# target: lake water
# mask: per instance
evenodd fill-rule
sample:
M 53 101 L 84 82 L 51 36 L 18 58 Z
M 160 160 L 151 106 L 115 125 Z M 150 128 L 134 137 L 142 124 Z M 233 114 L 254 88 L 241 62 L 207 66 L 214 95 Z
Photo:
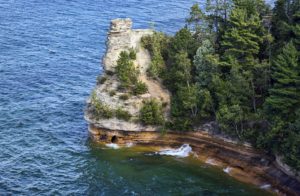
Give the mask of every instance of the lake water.
M 0 0 L 0 195 L 157 195 L 189 194 L 206 195 L 265 195 L 266 193 L 252 186 L 235 181 L 221 170 L 196 163 L 190 158 L 179 158 L 163 156 L 151 156 L 142 149 L 135 148 L 127 149 L 108 149 L 93 144 L 88 140 L 87 125 L 83 117 L 85 101 L 95 84 L 97 75 L 101 73 L 101 58 L 105 51 L 105 42 L 110 20 L 119 17 L 129 17 L 133 18 L 135 28 L 146 28 L 154 21 L 157 30 L 173 33 L 184 25 L 184 20 L 193 1 L 183 0 L 164 1 L 156 0 L 37 0 Z

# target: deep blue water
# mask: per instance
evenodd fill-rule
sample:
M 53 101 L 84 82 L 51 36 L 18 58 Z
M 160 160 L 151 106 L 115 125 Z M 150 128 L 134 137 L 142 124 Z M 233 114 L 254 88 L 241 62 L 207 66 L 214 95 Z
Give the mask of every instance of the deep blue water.
M 167 32 L 172 33 L 184 25 L 184 20 L 193 1 L 185 0 L 168 1 L 152 0 L 101 0 L 96 1 L 88 0 L 0 0 L 0 195 L 20 194 L 25 195 L 66 195 L 70 194 L 81 195 L 115 195 L 126 194 L 130 195 L 141 194 L 186 194 L 188 190 L 192 193 L 202 193 L 208 195 L 219 193 L 246 193 L 255 188 L 244 185 L 224 176 L 220 178 L 212 172 L 203 173 L 203 168 L 197 171 L 190 169 L 183 170 L 178 175 L 177 170 L 186 166 L 178 160 L 159 158 L 150 158 L 138 153 L 127 154 L 123 151 L 100 150 L 89 142 L 87 132 L 87 125 L 83 118 L 83 112 L 85 105 L 85 101 L 95 84 L 96 78 L 101 72 L 101 58 L 105 50 L 106 35 L 110 20 L 119 17 L 129 17 L 133 18 L 135 28 L 145 28 L 149 26 L 149 22 L 155 22 L 157 29 Z M 153 160 L 156 165 L 156 170 L 151 165 Z M 200 178 L 201 174 L 205 174 L 205 179 Z

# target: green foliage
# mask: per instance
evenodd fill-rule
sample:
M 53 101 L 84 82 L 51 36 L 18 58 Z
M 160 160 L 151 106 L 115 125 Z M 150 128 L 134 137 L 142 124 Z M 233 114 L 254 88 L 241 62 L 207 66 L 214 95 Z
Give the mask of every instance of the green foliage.
M 128 89 L 134 85 L 137 81 L 138 74 L 138 70 L 135 67 L 129 55 L 126 51 L 122 51 L 117 62 L 116 71 L 116 73 L 121 83 L 121 87 Z
M 106 105 L 101 102 L 97 97 L 96 93 L 94 91 L 91 97 L 91 104 L 92 110 L 91 110 L 93 115 L 95 119 L 99 120 L 100 119 L 105 119 L 112 118 L 113 116 L 113 110 L 110 109 L 109 106 Z
M 204 12 L 196 3 L 191 9 L 187 24 L 189 29 L 183 28 L 170 38 L 167 49 L 167 55 L 163 55 L 167 70 L 163 77 L 164 82 L 171 92 L 171 122 L 167 124 L 171 129 L 180 130 L 190 130 L 192 126 L 206 119 L 215 119 L 223 132 L 241 139 L 250 141 L 256 146 L 265 150 L 284 155 L 284 161 L 294 168 L 300 170 L 300 141 L 299 137 L 300 115 L 300 67 L 299 63 L 300 37 L 300 2 L 296 0 L 277 0 L 273 13 L 271 26 L 269 25 L 270 9 L 262 0 L 237 0 L 227 1 L 207 0 Z M 272 35 L 268 33 L 271 27 Z M 282 53 L 280 49 L 285 46 Z
M 121 119 L 127 121 L 129 121 L 132 116 L 128 111 L 123 110 L 120 108 L 118 108 L 115 112 L 115 114 L 116 118 Z
M 240 138 L 241 138 L 240 133 L 240 131 L 243 131 L 243 126 L 242 122 L 244 119 L 244 113 L 240 105 L 230 105 L 232 106 L 223 105 L 218 111 L 216 115 L 217 119 L 222 130 L 231 135 L 236 135 Z M 233 129 L 235 132 L 235 134 L 232 133 Z
M 187 52 L 181 51 L 177 53 L 176 53 L 174 57 L 173 58 L 173 62 L 172 67 L 170 67 L 168 72 L 167 77 L 165 80 L 167 84 L 171 91 L 175 91 L 177 90 L 182 86 L 188 85 L 186 84 L 189 83 L 191 79 L 191 61 L 188 57 L 188 56 Z
M 131 119 L 132 115 L 128 112 L 120 108 L 116 109 L 112 109 L 107 105 L 101 102 L 97 97 L 96 92 L 93 92 L 93 93 L 91 97 L 90 110 L 93 116 L 96 120 L 105 119 L 107 119 L 115 117 L 122 120 L 128 121 Z
M 206 16 L 202 11 L 200 8 L 198 3 L 197 3 L 193 5 L 190 10 L 189 18 L 186 19 L 186 21 L 191 27 L 192 25 L 193 30 L 198 31 L 196 32 L 201 31 L 206 21 Z
M 276 41 L 273 45 L 273 49 L 275 53 L 280 52 L 280 49 L 288 42 L 292 40 L 294 40 L 298 47 L 297 48 L 299 51 L 300 41 L 300 23 L 299 25 L 300 17 L 300 1 L 298 0 L 277 0 L 275 3 L 272 20 L 272 28 L 271 30 L 273 35 L 276 40 Z
M 164 123 L 164 119 L 163 114 L 162 107 L 160 103 L 154 99 L 150 99 L 152 100 L 145 101 L 140 111 L 140 120 L 143 124 L 148 125 L 161 125 Z
M 171 61 L 174 60 L 171 58 L 175 57 L 176 53 L 181 52 L 185 52 L 187 53 L 189 58 L 192 59 L 195 54 L 197 49 L 199 46 L 199 42 L 193 35 L 190 30 L 186 28 L 181 28 L 175 35 L 175 36 L 170 39 L 168 55 L 169 56 Z
M 134 85 L 133 94 L 136 95 L 145 94 L 148 90 L 148 89 L 145 83 L 140 81 L 139 80 L 135 86 Z
M 282 52 L 276 58 L 273 62 L 273 68 L 272 79 L 274 80 L 274 84 L 270 91 L 270 95 L 266 102 L 266 107 L 267 113 L 276 113 L 276 115 L 280 115 L 282 118 L 287 119 L 286 117 L 294 118 L 295 112 L 300 106 L 300 72 L 299 57 L 299 53 L 292 42 L 290 42 L 283 48 Z
M 210 84 L 212 83 L 213 74 L 214 76 L 217 72 L 218 61 L 219 61 L 217 56 L 215 55 L 214 54 L 214 49 L 210 40 L 204 40 L 201 45 L 198 49 L 195 56 L 194 57 L 194 63 L 196 70 L 196 80 L 199 86 L 203 88 L 210 88 Z
M 196 85 L 191 85 L 193 86 L 188 86 L 180 87 L 178 91 L 177 92 L 177 97 L 179 104 L 180 102 L 181 110 L 184 111 L 188 112 L 189 115 L 190 113 L 192 117 L 195 117 L 197 115 L 198 111 L 198 105 L 199 91 Z
M 129 56 L 131 60 L 136 60 L 136 52 L 132 47 L 129 51 Z
M 270 26 L 271 11 L 262 0 L 231 0 L 227 1 L 207 0 L 203 10 L 197 3 L 191 8 L 186 27 L 181 29 L 171 38 L 159 32 L 142 38 L 142 44 L 150 53 L 152 60 L 151 64 L 147 72 L 150 77 L 162 80 L 171 93 L 171 114 L 169 122 L 165 122 L 162 113 L 163 106 L 155 100 L 150 100 L 145 102 L 140 112 L 140 121 L 146 125 L 161 125 L 165 128 L 181 131 L 190 131 L 195 126 L 208 120 L 216 120 L 222 132 L 240 139 L 249 141 L 255 146 L 266 151 L 284 156 L 284 161 L 295 169 L 300 171 L 300 62 L 299 58 L 300 42 L 300 0 L 277 0 L 274 8 Z M 138 80 L 138 73 L 133 63 L 136 55 L 122 51 L 116 70 L 116 74 L 121 82 L 122 88 L 135 95 L 147 92 L 146 85 Z M 111 116 L 115 115 L 128 120 L 126 112 L 120 110 L 112 111 L 96 101 L 95 105 L 100 116 Z M 128 94 L 120 95 L 120 99 L 127 100 Z
M 281 147 L 283 156 L 284 155 L 285 155 L 284 160 L 287 164 L 291 166 L 297 170 L 300 171 L 300 110 L 299 108 L 296 112 L 296 114 L 295 121 L 290 124 L 289 127 L 288 131 L 287 136 L 284 141 L 282 146 Z
M 291 40 L 282 50 L 282 52 L 274 59 L 273 63 L 272 78 L 274 82 L 273 86 L 270 90 L 270 94 L 265 103 L 265 111 L 272 125 L 271 130 L 266 133 L 266 135 L 272 149 L 276 152 L 284 155 L 284 161 L 298 170 L 300 170 L 300 125 L 300 72 L 299 53 Z
M 155 32 L 153 35 L 151 35 L 143 37 L 141 41 L 144 48 L 145 48 L 150 52 L 151 58 L 151 63 L 149 68 L 147 71 L 148 75 L 152 78 L 157 79 L 162 76 L 163 71 L 164 73 L 165 67 L 165 63 L 162 56 L 164 52 L 167 42 L 168 44 L 168 40 L 167 36 L 162 33 Z
M 132 48 L 129 53 L 125 51 L 122 51 L 117 62 L 116 71 L 117 76 L 120 81 L 120 89 L 124 89 L 128 91 L 133 93 L 135 95 L 143 94 L 147 92 L 147 88 L 146 84 L 138 80 L 139 72 L 137 68 L 135 66 L 132 60 L 136 58 L 136 54 L 134 50 Z
M 244 8 L 246 7 L 236 6 L 231 12 L 229 19 L 229 27 L 226 31 L 223 37 L 223 41 L 221 43 L 222 47 L 225 52 L 224 55 L 227 56 L 232 56 L 240 63 L 241 63 L 248 69 L 249 64 L 253 62 L 254 58 L 258 55 L 260 48 L 260 44 L 262 44 L 263 38 L 263 30 L 259 16 L 259 14 L 257 11 L 249 15 L 248 10 Z

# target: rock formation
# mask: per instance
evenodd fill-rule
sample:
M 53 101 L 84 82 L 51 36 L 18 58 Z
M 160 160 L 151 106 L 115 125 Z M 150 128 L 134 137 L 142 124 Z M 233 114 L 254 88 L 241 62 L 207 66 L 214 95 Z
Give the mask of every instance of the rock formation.
M 97 142 L 108 143 L 117 143 L 121 145 L 128 143 L 160 147 L 173 146 L 179 146 L 185 143 L 190 144 L 194 151 L 203 162 L 225 168 L 230 175 L 242 181 L 258 185 L 263 185 L 267 183 L 267 187 L 271 186 L 275 189 L 279 190 L 279 194 L 285 193 L 291 195 L 300 195 L 300 183 L 298 177 L 294 177 L 291 172 L 285 170 L 285 166 L 276 162 L 275 158 L 255 150 L 250 146 L 237 144 L 211 134 L 214 130 L 213 124 L 209 125 L 203 125 L 199 131 L 191 132 L 169 132 L 165 134 L 158 133 L 159 126 L 146 126 L 140 123 L 139 118 L 140 110 L 145 100 L 154 99 L 158 100 L 166 105 L 163 111 L 164 118 L 168 118 L 170 106 L 170 93 L 163 87 L 159 81 L 148 78 L 146 72 L 151 62 L 150 53 L 141 46 L 141 37 L 153 34 L 153 30 L 147 29 L 142 30 L 138 29 L 132 29 L 132 21 L 129 19 L 117 19 L 112 21 L 107 43 L 107 51 L 103 59 L 103 64 L 104 72 L 95 88 L 91 97 L 87 100 L 88 106 L 85 114 L 85 118 L 89 123 L 89 131 L 93 140 Z M 115 73 L 118 59 L 121 51 L 129 51 L 133 49 L 136 53 L 136 57 L 134 61 L 134 65 L 139 71 L 139 80 L 146 84 L 149 91 L 139 96 L 131 95 L 126 99 L 121 99 L 122 96 L 129 93 L 119 89 L 120 82 Z M 119 108 L 129 113 L 131 116 L 130 120 L 122 120 L 112 116 L 98 119 L 93 116 L 93 112 L 91 112 L 93 96 L 109 109 L 115 111 Z
M 170 97 L 169 92 L 158 82 L 147 77 L 146 72 L 151 62 L 151 58 L 148 51 L 141 46 L 141 37 L 153 34 L 153 30 L 149 29 L 132 29 L 132 21 L 129 19 L 116 19 L 111 21 L 111 27 L 108 36 L 106 53 L 103 59 L 103 64 L 104 72 L 101 77 L 106 79 L 95 87 L 94 92 L 99 101 L 113 110 L 120 108 L 128 112 L 133 117 L 127 121 L 115 118 L 115 117 L 103 119 L 95 119 L 89 109 L 85 112 L 85 117 L 88 122 L 100 128 L 115 130 L 132 131 L 154 131 L 158 129 L 158 127 L 152 126 L 143 126 L 138 120 L 139 116 L 139 112 L 142 106 L 143 101 L 154 98 L 167 105 L 164 110 L 164 116 L 167 117 L 169 109 Z M 134 60 L 134 64 L 139 71 L 139 80 L 143 82 L 147 85 L 148 91 L 147 93 L 137 96 L 131 95 L 126 100 L 122 99 L 122 95 L 127 95 L 129 94 L 118 89 L 119 83 L 117 76 L 115 74 L 115 68 L 117 65 L 117 61 L 121 52 L 132 50 L 136 51 L 136 59 Z M 87 102 L 91 105 L 91 98 L 89 98 Z

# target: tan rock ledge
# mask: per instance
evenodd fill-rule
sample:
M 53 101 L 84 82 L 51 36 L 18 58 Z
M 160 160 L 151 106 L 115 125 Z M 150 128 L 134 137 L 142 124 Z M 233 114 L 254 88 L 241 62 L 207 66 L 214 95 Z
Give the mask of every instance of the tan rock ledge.
M 233 143 L 214 137 L 207 133 L 198 131 L 196 132 L 186 132 L 182 133 L 176 132 L 169 132 L 165 134 L 156 131 L 152 132 L 146 131 L 132 131 L 110 130 L 96 127 L 91 124 L 89 127 L 89 132 L 93 141 L 101 144 L 115 143 L 121 146 L 124 146 L 129 143 L 140 146 L 145 146 L 163 148 L 168 147 L 177 148 L 186 143 L 190 145 L 193 151 L 201 162 L 222 168 L 231 176 L 242 182 L 253 184 L 262 188 L 268 188 L 268 190 L 279 195 L 300 195 L 300 182 L 295 178 L 286 173 L 276 161 L 274 157 L 268 156 L 262 152 L 256 150 L 250 147 Z

